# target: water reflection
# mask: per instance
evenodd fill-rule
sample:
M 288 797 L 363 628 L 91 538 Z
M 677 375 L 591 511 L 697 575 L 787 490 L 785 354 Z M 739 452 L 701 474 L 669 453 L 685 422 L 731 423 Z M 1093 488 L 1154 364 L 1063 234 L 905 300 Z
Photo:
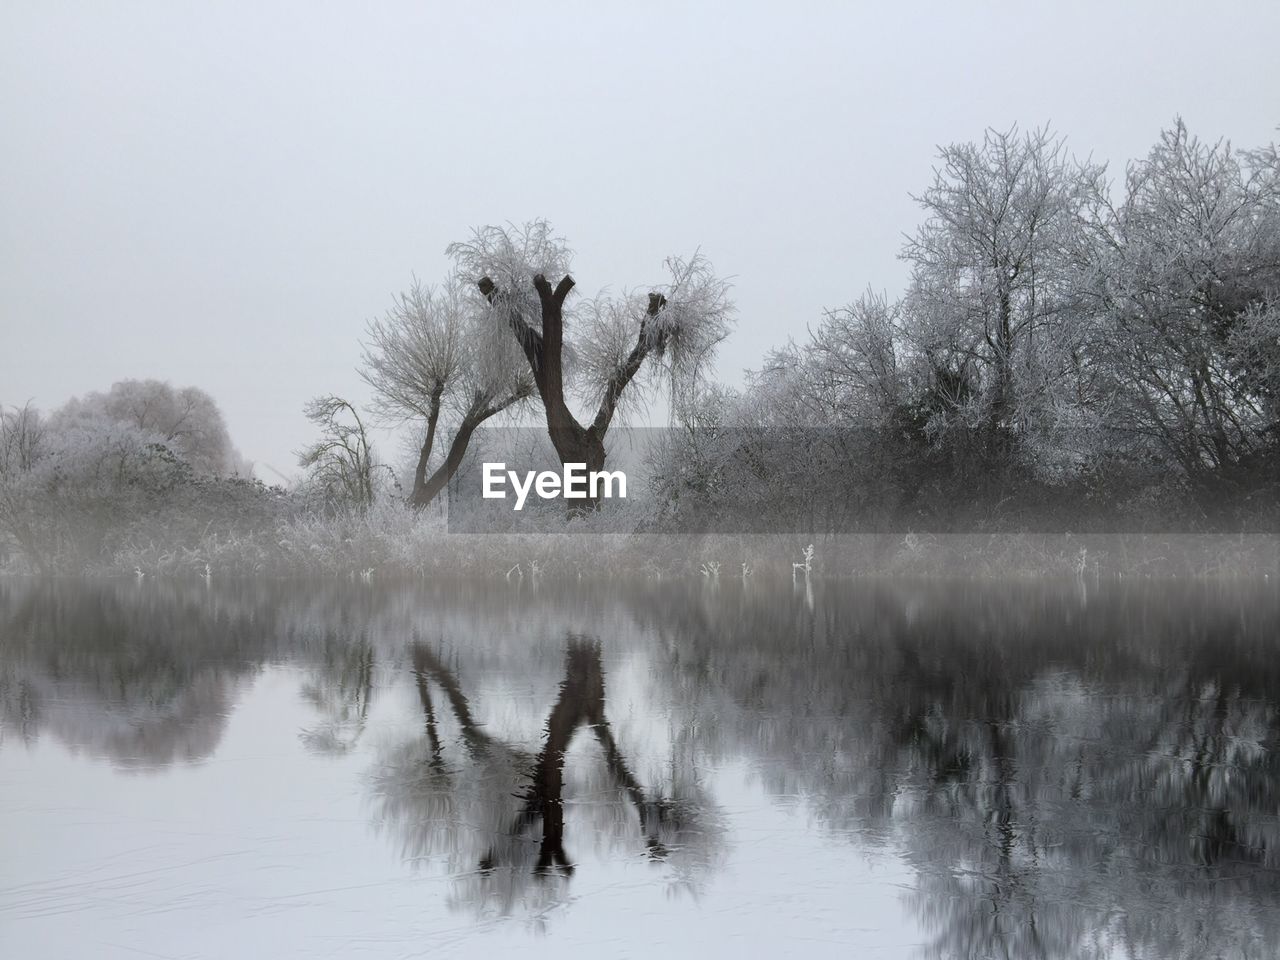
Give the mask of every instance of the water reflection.
M 300 732 L 300 739 L 310 750 L 321 754 L 346 754 L 356 747 L 365 729 L 374 696 L 374 654 L 371 644 L 359 640 L 352 642 L 330 637 L 321 647 L 319 663 L 302 687 L 302 696 L 317 712 L 317 721 Z
M 686 615 L 698 675 L 723 677 L 744 727 L 735 748 L 757 750 L 775 792 L 805 796 L 830 825 L 855 832 L 869 843 L 889 843 L 919 871 L 911 902 L 931 940 L 928 953 L 939 957 L 1271 956 L 1280 942 L 1279 903 L 1280 720 L 1275 642 L 1280 633 L 1275 594 L 1247 599 L 1202 588 L 1108 593 L 1089 599 L 1064 590 L 876 588 L 807 616 L 804 608 L 749 605 L 754 629 L 738 631 L 732 649 L 724 643 L 734 614 L 697 608 Z
M 571 634 L 565 641 L 563 676 L 543 727 L 542 744 L 536 754 L 488 733 L 478 721 L 454 671 L 425 642 L 412 643 L 410 663 L 423 718 L 423 737 L 404 745 L 384 761 L 373 783 L 381 802 L 378 819 L 395 826 L 406 859 L 419 860 L 443 854 L 463 889 L 456 897 L 482 913 L 510 914 L 521 903 L 537 914 L 566 896 L 575 861 L 566 850 L 566 789 L 566 762 L 576 734 L 589 735 L 598 745 L 603 772 L 588 765 L 578 800 L 607 813 L 592 825 L 595 840 L 637 835 L 649 860 L 666 862 L 676 850 L 705 864 L 712 858 L 700 847 L 718 834 L 702 826 L 713 806 L 691 784 L 683 795 L 665 796 L 642 785 L 617 742 L 606 714 L 605 677 L 600 640 Z M 459 755 L 448 758 L 432 691 L 433 685 L 458 730 Z
M 310 720 L 299 730 L 299 764 L 357 760 L 370 823 L 407 864 L 448 877 L 450 907 L 482 917 L 546 915 L 569 900 L 586 862 L 644 865 L 643 882 L 713 896 L 719 874 L 750 884 L 752 869 L 784 875 L 802 903 L 831 893 L 800 861 L 752 862 L 752 828 L 734 818 L 741 788 L 724 772 L 740 767 L 779 804 L 797 807 L 849 857 L 890 857 L 916 877 L 904 900 L 916 927 L 909 940 L 931 957 L 1271 957 L 1280 945 L 1280 606 L 1275 590 L 1207 585 L 1152 586 L 867 584 L 792 584 L 605 591 L 405 586 L 0 584 L 0 731 L 5 747 L 47 739 L 125 769 L 217 762 L 220 733 L 259 674 L 288 667 Z
M 16 735 L 29 742 L 44 731 L 75 750 L 112 757 L 120 766 L 142 769 L 160 768 L 176 762 L 197 762 L 214 754 L 220 738 L 222 723 L 244 682 L 256 672 L 259 662 L 249 620 L 243 617 L 223 617 L 217 605 L 211 609 L 193 601 L 192 593 L 149 595 L 117 585 L 70 590 L 64 585 L 0 586 L 0 720 L 0 735 Z

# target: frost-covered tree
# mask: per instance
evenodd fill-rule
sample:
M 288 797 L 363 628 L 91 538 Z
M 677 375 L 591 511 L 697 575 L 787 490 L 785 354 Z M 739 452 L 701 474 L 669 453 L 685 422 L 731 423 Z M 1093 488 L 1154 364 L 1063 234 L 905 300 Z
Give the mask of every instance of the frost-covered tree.
M 70 570 L 107 562 L 122 537 L 192 475 L 189 466 L 158 434 L 101 413 L 82 413 L 71 419 L 50 418 L 47 426 L 33 409 L 25 408 L 0 417 L 0 525 L 16 541 L 34 568 L 48 572 Z
M 425 422 L 425 434 L 417 459 L 411 497 L 416 504 L 423 491 L 446 391 L 452 390 L 463 366 L 463 306 L 453 285 L 437 291 L 415 281 L 409 290 L 398 295 L 384 318 L 369 323 L 360 375 L 374 390 L 375 410 L 387 420 L 403 422 L 409 420 Z
M 196 387 L 176 388 L 166 381 L 127 379 L 115 383 L 105 392 L 94 392 L 70 401 L 53 416 L 56 421 L 92 420 L 101 417 L 128 423 L 159 437 L 161 441 L 183 458 L 197 474 L 225 475 L 243 470 L 242 462 L 231 441 L 223 415 L 211 395 Z
M 47 425 L 37 409 L 29 403 L 22 407 L 0 408 L 0 536 L 8 536 L 29 556 L 40 554 L 43 521 L 36 508 L 36 485 L 31 482 L 32 471 L 44 454 L 47 443 Z
M 416 423 L 422 431 L 409 501 L 419 510 L 431 502 L 447 484 L 462 461 L 473 432 L 487 420 L 531 397 L 535 385 L 517 346 L 503 331 L 495 330 L 485 311 L 464 296 L 457 278 L 451 278 L 437 290 L 416 283 L 398 298 L 385 317 L 369 325 L 361 375 L 374 388 L 376 409 L 387 420 Z M 454 431 L 442 463 L 432 473 L 430 469 L 442 416 Z
M 22 407 L 0 408 L 0 477 L 12 476 L 31 469 L 42 453 L 48 433 L 48 425 L 36 407 L 29 403 Z
M 541 219 L 520 227 L 483 227 L 469 241 L 449 246 L 460 274 L 474 284 L 491 321 L 510 332 L 523 353 L 543 406 L 550 439 L 562 463 L 585 463 L 590 471 L 602 469 L 606 456 L 605 437 L 625 397 L 634 397 L 641 389 L 632 385 L 644 370 L 667 378 L 675 407 L 692 395 L 717 344 L 728 334 L 732 313 L 727 284 L 716 276 L 703 256 L 668 259 L 669 281 L 644 293 L 597 297 L 574 308 L 567 302 L 576 284 L 570 273 L 570 251 Z M 587 407 L 587 419 L 578 418 L 569 401 L 576 395 Z
M 1145 160 L 1129 166 L 1122 203 L 1109 217 L 1097 257 L 1101 306 L 1108 319 L 1101 344 L 1123 399 L 1115 431 L 1145 439 L 1193 479 L 1224 475 L 1266 453 L 1277 432 L 1276 388 L 1280 367 L 1275 299 L 1280 292 L 1280 180 L 1274 147 L 1240 156 L 1226 142 L 1208 144 L 1191 135 L 1180 120 L 1165 132 Z
M 823 320 L 811 335 L 807 371 L 814 382 L 814 389 L 829 397 L 831 406 L 844 421 L 870 425 L 883 424 L 904 400 L 904 373 L 900 357 L 901 347 L 902 306 L 900 302 L 890 302 L 885 295 L 869 291 L 845 307 L 826 312 Z
M 904 246 L 901 256 L 912 265 L 912 284 L 908 299 L 913 347 L 928 362 L 952 408 L 938 428 L 956 421 L 983 432 L 999 458 L 1007 459 L 1013 438 L 1035 427 L 1028 414 L 1045 394 L 1060 390 L 1072 379 L 1079 336 L 1072 310 L 1078 298 L 1073 279 L 1085 237 L 1080 227 L 1097 203 L 1103 168 L 1069 157 L 1063 140 L 1043 130 L 1024 135 L 1015 130 L 986 132 L 982 143 L 953 144 L 942 149 L 932 185 L 916 198 L 927 219 Z
M 306 417 L 321 429 L 321 437 L 299 453 L 299 463 L 307 472 L 307 483 L 329 507 L 353 507 L 358 510 L 365 510 L 373 503 L 377 489 L 379 466 L 364 424 L 357 410 L 348 400 L 332 395 L 324 395 L 309 401 L 304 409 Z
M 662 513 L 670 519 L 678 516 L 685 501 L 691 497 L 706 502 L 716 502 L 736 492 L 726 488 L 724 468 L 743 433 L 745 405 L 737 392 L 721 384 L 709 383 L 702 386 L 679 410 L 671 429 L 662 435 L 660 442 L 651 445 L 645 456 L 651 465 L 650 488 L 657 496 Z

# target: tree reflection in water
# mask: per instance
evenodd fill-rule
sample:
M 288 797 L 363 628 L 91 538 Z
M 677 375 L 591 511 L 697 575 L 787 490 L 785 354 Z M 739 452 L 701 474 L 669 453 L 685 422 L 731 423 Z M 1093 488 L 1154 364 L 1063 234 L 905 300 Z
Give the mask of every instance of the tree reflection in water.
M 598 591 L 427 590 L 421 586 L 347 587 L 0 583 L 0 735 L 36 741 L 43 735 L 125 767 L 213 762 L 226 719 L 257 674 L 275 665 L 294 671 L 314 720 L 303 729 L 304 757 L 354 754 L 368 770 L 374 820 L 412 862 L 444 863 L 454 906 L 483 915 L 541 914 L 565 900 L 588 853 L 649 864 L 654 877 L 696 889 L 723 864 L 733 821 L 717 813 L 736 788 L 710 776 L 730 764 L 746 764 L 769 795 L 801 802 L 828 834 L 911 865 L 918 880 L 906 896 L 934 958 L 1272 958 L 1280 941 L 1280 603 L 1274 589 L 1203 585 L 964 585 L 818 582 L 802 594 L 789 584 Z M 515 723 L 492 723 L 494 681 L 525 676 L 543 694 Z M 411 697 L 414 732 L 398 741 L 368 735 L 378 713 L 404 715 L 390 687 Z M 624 657 L 641 697 L 622 731 L 605 683 L 615 689 Z M 804 892 L 806 864 L 772 863 Z M 429 626 L 441 642 L 404 644 Z
M 695 597 L 673 618 L 684 627 L 669 632 L 674 677 L 694 676 L 688 695 L 718 702 L 718 750 L 753 752 L 766 783 L 779 795 L 800 796 L 830 827 L 901 855 L 915 867 L 920 881 L 908 899 L 931 938 L 926 954 L 938 958 L 1271 957 L 1280 949 L 1280 696 L 1280 604 L 1274 592 L 1200 586 L 1116 588 L 1082 596 L 1077 591 L 1024 585 L 960 586 L 869 585 L 807 603 L 743 598 L 736 607 Z
M 257 671 L 262 646 L 260 628 L 231 604 L 195 591 L 142 591 L 134 584 L 39 581 L 0 584 L 0 735 L 14 730 L 30 742 L 48 733 L 75 750 L 109 758 L 116 766 L 129 769 L 161 769 L 172 764 L 204 761 L 216 751 L 226 719 L 240 692 Z
M 612 795 L 598 777 L 586 777 L 592 800 L 601 796 L 613 815 L 605 829 L 618 836 L 637 832 L 648 860 L 662 863 L 682 854 L 681 875 L 688 880 L 690 859 L 701 865 L 711 861 L 718 838 L 709 801 L 693 785 L 680 797 L 647 792 L 625 758 L 606 715 L 605 677 L 599 640 L 571 635 L 565 644 L 564 671 L 557 698 L 546 719 L 541 749 L 534 754 L 490 735 L 479 724 L 455 674 L 428 645 L 418 642 L 411 646 L 412 673 L 423 716 L 424 738 L 397 751 L 374 780 L 381 802 L 380 819 L 392 824 L 403 840 L 405 856 L 416 860 L 444 853 L 457 884 L 453 900 L 479 911 L 506 915 L 520 907 L 534 915 L 563 900 L 575 863 L 566 846 L 566 758 L 576 734 L 588 731 L 597 743 Z M 449 763 L 431 685 L 437 686 L 459 730 L 462 763 Z M 631 828 L 627 828 L 625 808 L 630 807 Z
M 318 712 L 317 722 L 301 731 L 300 738 L 307 747 L 317 753 L 341 755 L 354 750 L 365 730 L 374 696 L 374 674 L 375 658 L 372 646 L 366 641 L 344 642 L 328 636 L 321 649 L 321 660 L 310 679 L 302 685 L 301 696 Z

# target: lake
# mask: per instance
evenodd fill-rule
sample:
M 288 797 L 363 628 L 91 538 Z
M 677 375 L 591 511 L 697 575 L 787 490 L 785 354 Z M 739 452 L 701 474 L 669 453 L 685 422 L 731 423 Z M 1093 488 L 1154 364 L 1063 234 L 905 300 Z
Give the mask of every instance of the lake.
M 1272 958 L 1280 953 L 1280 596 L 1274 583 L 765 581 L 621 585 L 537 584 L 0 581 L 0 955 L 17 958 L 364 958 L 549 956 L 980 958 Z

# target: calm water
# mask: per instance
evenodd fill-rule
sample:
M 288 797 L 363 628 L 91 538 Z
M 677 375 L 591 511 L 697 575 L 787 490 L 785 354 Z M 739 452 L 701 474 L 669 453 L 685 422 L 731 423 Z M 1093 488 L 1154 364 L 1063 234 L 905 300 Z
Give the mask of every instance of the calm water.
M 1275 586 L 842 584 L 654 585 L 630 590 L 339 584 L 6 583 L 0 590 L 0 955 L 16 958 L 121 958 L 658 956 L 1273 958 L 1280 954 L 1280 602 Z

